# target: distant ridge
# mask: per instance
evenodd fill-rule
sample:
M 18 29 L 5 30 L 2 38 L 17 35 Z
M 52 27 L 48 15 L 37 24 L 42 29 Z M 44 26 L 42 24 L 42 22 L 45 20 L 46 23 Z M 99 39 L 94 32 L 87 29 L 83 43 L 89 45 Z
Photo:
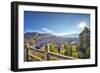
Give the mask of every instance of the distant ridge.
M 46 41 L 47 43 L 51 41 L 55 43 L 57 42 L 62 43 L 70 43 L 74 41 L 74 42 L 79 43 L 79 36 L 78 38 L 79 34 L 73 34 L 61 36 L 58 36 L 50 34 L 45 33 L 33 32 L 26 32 L 28 33 L 24 33 L 24 39 L 35 39 L 40 42 L 42 42 Z
M 69 34 L 68 35 L 64 35 L 61 37 L 79 37 L 79 34 Z

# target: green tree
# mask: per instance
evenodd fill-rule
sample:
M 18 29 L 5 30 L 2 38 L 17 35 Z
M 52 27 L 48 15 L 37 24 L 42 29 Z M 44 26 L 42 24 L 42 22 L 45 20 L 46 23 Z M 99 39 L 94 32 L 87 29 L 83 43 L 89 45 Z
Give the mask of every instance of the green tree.
M 50 49 L 50 52 L 58 53 L 58 48 L 57 50 L 56 44 L 52 44 L 54 43 L 50 44 L 49 48 L 50 47 L 49 51 Z
M 64 55 L 69 56 L 71 56 L 72 50 L 71 49 L 71 45 L 70 44 L 66 44 L 65 46 L 64 44 L 64 48 L 65 50 Z
M 65 51 L 64 44 L 61 44 L 60 49 L 60 54 L 64 55 Z
M 73 45 L 72 48 L 72 57 L 74 57 L 78 58 L 79 57 L 77 47 L 77 45 Z

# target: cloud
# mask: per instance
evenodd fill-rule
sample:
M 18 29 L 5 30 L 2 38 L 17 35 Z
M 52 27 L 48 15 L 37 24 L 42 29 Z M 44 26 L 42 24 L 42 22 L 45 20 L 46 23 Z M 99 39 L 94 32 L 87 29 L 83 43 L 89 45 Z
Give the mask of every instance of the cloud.
M 47 28 L 42 28 L 42 30 L 49 33 L 53 33 L 53 31 Z
M 61 36 L 71 34 L 69 33 L 53 33 L 53 35 Z
M 59 33 L 55 32 L 52 30 L 48 28 L 43 28 L 41 29 L 47 33 L 59 36 L 66 35 L 67 35 L 70 33 L 66 33 L 62 32 L 64 33 Z

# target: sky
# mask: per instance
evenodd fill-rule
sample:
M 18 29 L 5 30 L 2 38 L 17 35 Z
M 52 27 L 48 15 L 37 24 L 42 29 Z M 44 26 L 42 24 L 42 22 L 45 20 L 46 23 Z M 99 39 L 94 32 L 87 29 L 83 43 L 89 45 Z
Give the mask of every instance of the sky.
M 57 35 L 59 36 L 71 34 L 80 33 L 84 28 L 85 27 L 90 27 L 90 14 L 86 14 L 72 13 L 60 13 L 56 12 L 58 13 L 54 12 L 42 12 L 28 11 L 24 11 L 24 33 L 27 32 L 32 32 L 47 33 Z

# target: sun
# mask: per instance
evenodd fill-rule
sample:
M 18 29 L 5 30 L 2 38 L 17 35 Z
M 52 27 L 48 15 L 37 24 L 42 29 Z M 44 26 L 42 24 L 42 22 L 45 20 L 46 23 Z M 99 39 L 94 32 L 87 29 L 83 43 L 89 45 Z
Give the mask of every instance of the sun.
M 83 29 L 88 26 L 86 24 L 85 22 L 81 22 L 78 26 L 79 29 Z

